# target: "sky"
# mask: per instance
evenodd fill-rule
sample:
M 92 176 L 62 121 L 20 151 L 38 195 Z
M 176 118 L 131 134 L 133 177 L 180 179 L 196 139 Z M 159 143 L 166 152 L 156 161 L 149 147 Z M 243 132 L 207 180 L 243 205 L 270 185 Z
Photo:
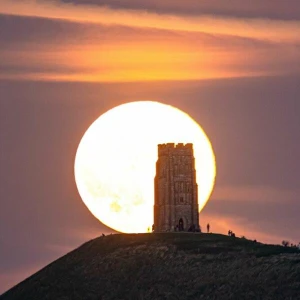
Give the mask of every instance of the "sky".
M 112 231 L 93 217 L 81 200 L 76 187 L 73 168 L 76 151 L 82 136 L 93 121 L 106 111 L 120 104 L 140 100 L 153 100 L 172 105 L 186 112 L 200 124 L 210 138 L 216 156 L 217 166 L 216 186 L 210 200 L 199 216 L 202 228 L 209 221 L 212 232 L 227 233 L 229 228 L 238 235 L 268 243 L 280 243 L 284 238 L 295 243 L 300 242 L 299 214 L 300 210 L 300 135 L 300 4 L 298 0 L 234 0 L 230 1 L 212 0 L 163 1 L 113 0 L 65 0 L 49 1 L 0 0 L 0 251 L 0 294 L 54 260 L 88 240 Z

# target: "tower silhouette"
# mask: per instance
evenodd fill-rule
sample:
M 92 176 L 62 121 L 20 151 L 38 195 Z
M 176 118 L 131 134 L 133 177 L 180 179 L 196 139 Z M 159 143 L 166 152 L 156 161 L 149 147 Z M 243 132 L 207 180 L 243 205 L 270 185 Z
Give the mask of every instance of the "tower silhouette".
M 154 220 L 154 229 L 156 232 L 167 231 L 176 231 L 199 230 L 198 196 L 198 187 L 196 181 L 195 161 L 192 144 L 184 144 L 180 143 L 176 145 L 172 143 L 158 145 L 158 159 L 156 164 L 155 189 Z

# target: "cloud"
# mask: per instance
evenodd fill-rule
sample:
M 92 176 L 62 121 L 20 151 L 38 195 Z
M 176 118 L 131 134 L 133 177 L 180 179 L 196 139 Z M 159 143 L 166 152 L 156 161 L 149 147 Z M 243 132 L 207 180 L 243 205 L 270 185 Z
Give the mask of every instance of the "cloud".
M 226 234 L 229 229 L 233 230 L 239 236 L 243 235 L 252 239 L 257 239 L 263 242 L 280 244 L 283 239 L 287 239 L 294 243 L 298 243 L 299 236 L 296 229 L 298 225 L 298 211 L 300 210 L 299 193 L 299 189 L 284 189 L 279 187 L 261 186 L 226 186 L 217 186 L 209 202 L 199 216 L 203 215 L 202 221 L 202 225 L 209 221 L 214 228 L 214 232 L 220 232 Z
M 0 27 L 6 30 L 0 30 L 0 78 L 18 80 L 112 82 L 175 80 L 197 80 L 201 79 L 264 76 L 299 73 L 300 47 L 300 21 L 280 21 L 259 19 L 251 20 L 243 20 L 235 18 L 218 18 L 211 16 L 198 16 L 162 15 L 152 12 L 121 9 L 114 9 L 107 7 L 50 1 L 20 1 L 2 0 L 0 8 Z
M 244 1 L 236 0 L 227 1 L 213 0 L 191 0 L 187 1 L 177 0 L 167 0 L 163 1 L 157 0 L 149 0 L 145 1 L 135 0 L 61 0 L 61 2 L 68 3 L 72 3 L 80 5 L 85 4 L 89 4 L 97 6 L 106 6 L 115 9 L 146 10 L 162 14 L 193 15 L 212 15 L 224 17 L 253 18 L 261 18 L 285 20 L 300 20 L 300 6 L 298 0 L 289 0 L 285 1 L 279 0 L 242 0 Z
M 0 26 L 8 29 L 0 32 L 0 78 L 13 79 L 64 81 L 117 82 L 160 80 L 189 80 L 213 78 L 223 78 L 270 75 L 278 75 L 286 72 L 295 73 L 300 72 L 300 66 L 296 63 L 300 58 L 300 50 L 295 46 L 230 35 L 211 34 L 198 32 L 183 32 L 120 26 L 108 26 L 97 24 L 69 22 L 58 20 L 9 16 L 0 16 Z M 290 65 L 288 72 L 285 65 Z
M 286 189 L 281 189 L 277 187 L 263 186 L 218 186 L 213 195 L 212 199 L 222 200 L 229 201 L 254 202 L 267 203 L 273 203 L 274 205 L 279 203 L 293 201 L 298 198 L 299 193 L 300 195 L 300 190 Z
M 204 32 L 209 33 L 234 35 L 248 37 L 254 37 L 277 41 L 295 42 L 300 40 L 300 21 L 289 21 L 262 19 L 248 19 L 242 20 L 238 18 L 226 18 L 207 16 L 181 16 L 173 14 L 162 15 L 144 10 L 135 11 L 123 9 L 112 9 L 107 7 L 88 5 L 77 5 L 70 3 L 64 3 L 56 1 L 42 1 L 26 0 L 22 1 L 2 0 L 0 8 L 0 13 L 18 15 L 32 17 L 38 17 L 56 19 L 62 19 L 72 21 L 104 24 L 109 25 L 120 25 L 132 27 L 152 28 L 169 30 L 195 32 Z

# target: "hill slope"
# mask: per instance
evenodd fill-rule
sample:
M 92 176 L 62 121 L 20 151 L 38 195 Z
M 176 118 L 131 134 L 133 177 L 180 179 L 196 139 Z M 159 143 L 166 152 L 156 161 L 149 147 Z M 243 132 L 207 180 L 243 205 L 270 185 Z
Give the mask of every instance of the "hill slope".
M 174 233 L 162 233 L 158 234 L 144 234 L 130 235 L 120 234 L 97 238 L 85 244 L 54 262 L 24 281 L 1 296 L 0 300 L 25 299 L 53 299 L 60 300 L 73 299 L 171 299 L 300 299 L 300 253 L 295 249 L 256 243 L 247 240 L 212 234 Z

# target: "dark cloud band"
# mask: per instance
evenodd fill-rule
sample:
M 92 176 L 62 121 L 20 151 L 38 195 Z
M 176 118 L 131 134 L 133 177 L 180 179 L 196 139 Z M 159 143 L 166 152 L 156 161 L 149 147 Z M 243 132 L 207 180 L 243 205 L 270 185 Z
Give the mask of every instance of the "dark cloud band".
M 109 7 L 115 9 L 144 10 L 161 14 L 167 14 L 188 15 L 192 16 L 201 15 L 213 15 L 223 17 L 250 18 L 262 18 L 278 20 L 300 20 L 300 2 L 297 0 L 288 0 L 284 1 L 280 0 L 242 0 L 244 1 L 236 0 L 227 1 L 211 0 L 190 0 L 186 1 L 178 0 L 167 0 L 163 1 L 159 0 L 149 0 L 145 1 L 135 0 L 61 0 L 62 2 L 82 5 L 87 4 Z

